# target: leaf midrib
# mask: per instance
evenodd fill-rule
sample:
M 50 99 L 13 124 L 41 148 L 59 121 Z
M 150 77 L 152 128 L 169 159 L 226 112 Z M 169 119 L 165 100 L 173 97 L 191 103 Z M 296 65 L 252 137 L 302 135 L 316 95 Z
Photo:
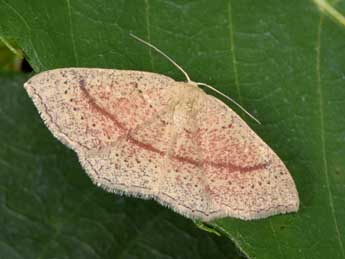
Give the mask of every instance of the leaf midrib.
M 316 74 L 317 88 L 317 92 L 319 99 L 319 106 L 320 128 L 321 154 L 322 158 L 323 170 L 325 176 L 325 180 L 328 193 L 329 201 L 329 205 L 336 232 L 338 244 L 341 251 L 343 257 L 345 258 L 345 253 L 343 243 L 341 239 L 341 235 L 339 229 L 337 219 L 335 215 L 335 210 L 333 196 L 330 184 L 328 166 L 328 162 L 326 154 L 325 126 L 324 111 L 323 91 L 322 87 L 321 76 L 320 60 L 321 54 L 321 38 L 323 22 L 324 16 L 321 12 L 317 32 L 316 55 Z

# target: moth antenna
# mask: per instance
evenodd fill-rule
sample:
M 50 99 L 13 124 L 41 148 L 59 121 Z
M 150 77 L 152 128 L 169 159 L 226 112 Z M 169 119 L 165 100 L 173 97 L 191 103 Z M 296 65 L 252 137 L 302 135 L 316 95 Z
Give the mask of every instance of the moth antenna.
M 131 33 L 129 33 L 129 35 L 144 44 L 152 48 L 167 59 L 184 74 L 186 78 L 188 83 L 194 83 L 184 69 L 175 62 L 175 61 L 162 51 L 152 44 Z M 207 84 L 199 82 L 195 84 L 205 86 L 224 97 L 233 103 L 237 106 L 250 117 L 259 124 L 261 125 L 261 122 L 252 115 L 246 110 L 238 103 L 234 100 L 228 96 L 224 94 L 215 88 Z
M 152 48 L 167 59 L 176 67 L 184 74 L 186 78 L 188 83 L 192 82 L 192 81 L 189 76 L 184 69 L 175 62 L 175 61 L 162 51 L 152 44 L 140 38 L 132 33 L 129 33 L 129 35 L 139 41 L 148 46 Z
M 257 119 L 244 108 L 237 102 L 233 99 L 223 93 L 215 88 L 207 84 L 199 82 L 196 82 L 197 85 L 200 85 L 205 86 L 215 92 L 219 94 L 227 99 L 233 103 L 238 107 L 251 118 L 256 122 L 261 125 L 261 122 Z

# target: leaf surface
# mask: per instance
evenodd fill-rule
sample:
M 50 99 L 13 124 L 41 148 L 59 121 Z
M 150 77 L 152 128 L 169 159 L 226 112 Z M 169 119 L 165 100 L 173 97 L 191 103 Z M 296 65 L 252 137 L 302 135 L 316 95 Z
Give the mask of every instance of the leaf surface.
M 15 39 L 37 72 L 58 67 L 101 67 L 152 71 L 170 76 L 178 80 L 184 80 L 183 76 L 163 58 L 150 49 L 130 38 L 128 34 L 132 32 L 156 45 L 180 64 L 188 72 L 192 79 L 210 84 L 238 101 L 262 122 L 262 126 L 253 124 L 248 117 L 244 117 L 261 137 L 273 148 L 286 164 L 294 178 L 300 195 L 301 207 L 299 213 L 276 216 L 262 220 L 248 222 L 232 219 L 223 219 L 211 223 L 236 243 L 246 255 L 253 258 L 345 258 L 345 209 L 344 205 L 345 189 L 345 102 L 345 26 L 340 19 L 327 9 L 320 10 L 317 5 L 326 1 L 278 1 L 274 0 L 262 1 L 247 0 L 239 1 L 217 0 L 213 1 L 151 0 L 138 1 L 70 0 L 63 1 L 15 0 L 0 0 L 0 31 L 3 37 Z M 47 132 L 34 140 L 43 144 L 35 152 L 56 155 L 47 144 L 53 141 Z M 75 160 L 66 168 L 60 164 L 59 173 L 74 180 L 74 170 L 81 172 Z M 344 1 L 331 1 L 328 6 L 342 16 L 345 11 Z M 73 154 L 56 144 L 57 152 L 62 152 L 68 161 Z M 30 146 L 33 138 L 22 138 Z M 67 203 L 70 199 L 66 196 L 57 195 Z M 145 208 L 147 202 L 135 203 Z M 29 158 L 37 163 L 37 155 Z M 78 181 L 88 182 L 86 176 Z M 55 163 L 62 163 L 60 155 Z M 125 199 L 126 203 L 135 202 L 130 199 Z M 70 187 L 73 193 L 80 192 Z M 72 201 L 70 207 L 76 208 Z M 43 175 L 39 180 L 44 181 Z

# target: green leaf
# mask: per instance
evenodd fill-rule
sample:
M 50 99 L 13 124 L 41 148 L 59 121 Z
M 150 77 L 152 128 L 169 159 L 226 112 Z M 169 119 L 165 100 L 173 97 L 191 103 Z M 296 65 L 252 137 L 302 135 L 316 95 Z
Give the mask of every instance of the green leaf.
M 23 258 L 27 259 L 36 258 L 139 258 L 209 258 L 243 258 L 228 240 L 198 229 L 191 221 L 179 216 L 154 202 L 116 196 L 106 192 L 92 184 L 79 165 L 75 154 L 53 138 L 43 123 L 22 86 L 26 77 L 20 76 L 0 78 L 0 135 L 2 139 L 0 147 L 0 258 L 9 259 Z
M 300 212 L 293 214 L 275 216 L 267 219 L 247 222 L 233 219 L 224 219 L 213 222 L 213 226 L 233 240 L 249 258 L 345 258 L 345 209 L 344 205 L 345 183 L 345 102 L 345 26 L 339 18 L 344 16 L 345 6 L 344 1 L 332 1 L 325 7 L 323 0 L 308 1 L 246 0 L 239 1 L 219 0 L 212 1 L 154 0 L 133 1 L 75 0 L 58 1 L 20 0 L 0 0 L 0 36 L 15 38 L 36 71 L 72 66 L 101 67 L 153 71 L 183 80 L 181 73 L 163 58 L 128 36 L 130 31 L 152 42 L 178 62 L 188 72 L 192 79 L 210 84 L 238 101 L 262 122 L 262 126 L 254 124 L 245 117 L 255 130 L 277 153 L 287 165 L 296 182 L 301 201 Z M 43 155 L 64 153 L 65 160 L 75 156 L 56 143 L 56 150 L 51 150 L 51 136 L 47 133 L 35 138 L 40 143 L 39 150 L 34 151 Z M 76 161 L 67 168 L 61 165 L 63 158 L 54 162 L 61 167 L 50 173 L 56 176 L 62 173 L 72 181 L 75 171 L 80 172 Z M 23 152 L 39 167 L 38 156 L 30 156 L 19 148 Z M 23 137 L 29 147 L 33 139 L 29 137 Z M 135 205 L 145 207 L 147 202 L 142 201 Z M 64 202 L 69 202 L 65 192 L 62 197 Z M 47 178 L 46 173 L 38 178 L 42 181 Z M 76 196 L 78 190 L 70 188 Z M 126 203 L 135 202 L 126 198 Z M 323 12 L 318 8 L 321 3 Z M 64 181 L 60 178 L 61 187 Z M 71 208 L 76 206 L 71 202 Z

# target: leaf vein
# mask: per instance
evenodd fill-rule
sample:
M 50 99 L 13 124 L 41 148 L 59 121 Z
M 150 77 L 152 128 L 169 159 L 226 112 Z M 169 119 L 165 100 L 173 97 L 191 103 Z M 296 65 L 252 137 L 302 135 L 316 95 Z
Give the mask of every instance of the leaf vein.
M 286 254 L 284 254 L 279 241 L 275 230 L 271 219 L 269 219 L 269 224 L 272 231 L 273 235 L 278 247 L 278 249 L 282 257 L 282 258 L 286 258 L 285 255 Z
M 149 1 L 147 0 L 145 0 L 145 17 L 146 29 L 148 42 L 151 42 L 150 22 L 150 8 Z M 150 63 L 151 65 L 152 71 L 154 70 L 154 66 L 152 52 L 152 48 L 149 48 Z
M 73 53 L 76 65 L 79 66 L 79 58 L 76 49 L 75 39 L 74 34 L 72 18 L 72 9 L 71 7 L 70 0 L 66 0 L 68 15 L 70 31 L 70 36 L 72 44 Z
M 233 19 L 232 15 L 232 11 L 231 0 L 229 0 L 227 8 L 228 12 L 228 27 L 230 43 L 230 50 L 231 60 L 233 67 L 234 78 L 235 82 L 235 86 L 238 93 L 239 102 L 242 106 L 242 98 L 240 88 L 238 71 L 237 64 L 237 60 L 235 50 L 234 31 Z
M 316 53 L 316 72 L 317 90 L 319 98 L 319 106 L 320 124 L 320 128 L 321 150 L 322 160 L 326 183 L 326 187 L 329 195 L 329 203 L 332 216 L 335 227 L 338 243 L 342 254 L 345 259 L 345 253 L 342 240 L 341 239 L 341 235 L 339 229 L 337 220 L 335 214 L 335 210 L 332 191 L 330 185 L 329 175 L 328 168 L 328 161 L 326 155 L 325 125 L 324 110 L 323 92 L 321 78 L 320 58 L 321 50 L 320 52 L 321 46 L 321 39 L 323 20 L 323 14 L 321 14 L 318 26 L 317 34 Z
M 343 26 L 345 26 L 345 16 L 338 11 L 331 5 L 326 1 L 324 0 L 314 0 L 315 4 L 319 7 L 321 11 L 326 13 L 333 18 Z

